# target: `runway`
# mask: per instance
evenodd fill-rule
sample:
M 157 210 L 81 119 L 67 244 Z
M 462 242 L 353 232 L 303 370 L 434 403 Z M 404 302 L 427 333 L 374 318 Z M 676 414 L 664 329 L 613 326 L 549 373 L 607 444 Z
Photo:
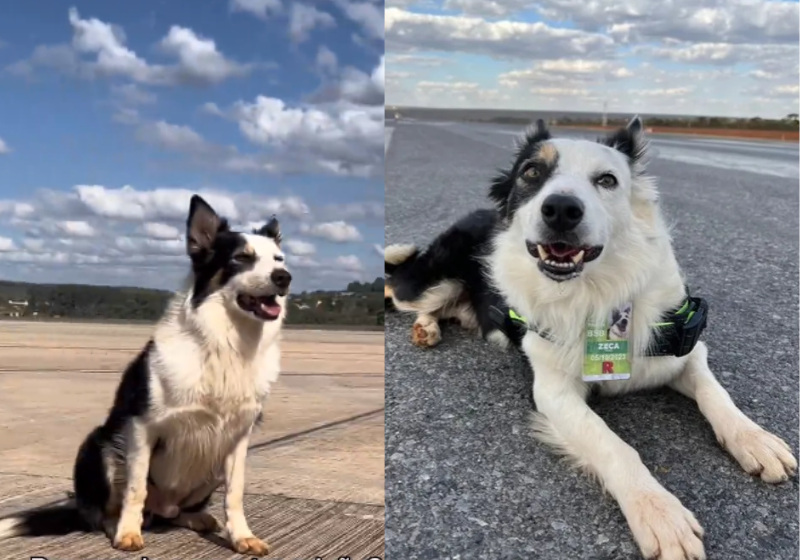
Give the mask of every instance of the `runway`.
M 386 331 L 386 500 L 390 512 L 386 524 L 387 557 L 436 558 L 638 559 L 638 552 L 619 508 L 590 479 L 569 469 L 530 436 L 531 372 L 522 356 L 499 351 L 451 326 L 443 328 L 444 341 L 437 349 L 422 351 L 410 345 L 411 318 L 388 313 Z M 657 177 L 665 214 L 674 227 L 674 247 L 691 290 L 711 302 L 710 323 L 704 337 L 709 346 L 711 366 L 738 406 L 755 421 L 787 440 L 798 451 L 798 144 L 660 135 L 652 137 L 651 173 Z M 708 557 L 747 560 L 796 558 L 798 554 L 798 479 L 773 489 L 751 477 L 716 443 L 713 432 L 692 401 L 667 391 L 600 401 L 592 406 L 618 435 L 634 447 L 659 481 L 693 511 L 705 529 Z M 517 128 L 489 125 L 400 121 L 393 124 L 386 162 L 386 244 L 412 242 L 423 245 L 465 212 L 488 205 L 484 192 L 497 167 L 509 164 Z M 595 138 L 599 132 L 555 131 L 559 135 Z

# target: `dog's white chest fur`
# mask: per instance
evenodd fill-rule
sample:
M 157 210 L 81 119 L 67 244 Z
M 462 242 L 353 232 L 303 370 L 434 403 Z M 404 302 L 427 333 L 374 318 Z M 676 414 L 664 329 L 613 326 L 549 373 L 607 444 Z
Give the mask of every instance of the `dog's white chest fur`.
M 278 378 L 280 357 L 279 342 L 275 337 L 262 335 L 253 340 L 244 341 L 237 332 L 218 333 L 213 342 L 201 342 L 183 331 L 171 330 L 168 325 L 156 332 L 155 349 L 150 358 L 152 411 L 150 421 L 152 437 L 157 437 L 155 451 L 151 459 L 150 476 L 160 490 L 170 492 L 178 500 L 199 487 L 223 478 L 225 457 L 232 452 L 237 442 L 248 433 L 260 413 L 271 384 Z

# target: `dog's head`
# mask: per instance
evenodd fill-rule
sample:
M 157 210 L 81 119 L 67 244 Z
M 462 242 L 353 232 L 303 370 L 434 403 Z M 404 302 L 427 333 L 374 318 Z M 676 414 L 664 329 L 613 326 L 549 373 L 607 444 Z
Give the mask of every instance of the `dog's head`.
M 620 308 L 612 311 L 612 326 L 615 326 L 621 332 L 626 332 L 629 324 L 631 311 L 631 304 L 627 304 Z
M 644 174 L 643 162 L 647 145 L 639 118 L 635 117 L 627 126 L 596 142 L 573 139 L 554 139 L 541 120 L 521 139 L 513 166 L 499 175 L 493 182 L 489 194 L 505 218 L 507 226 L 520 233 L 531 257 L 538 260 L 538 268 L 547 278 L 559 282 L 578 278 L 587 266 L 603 258 L 604 249 L 631 225 L 634 206 L 637 200 L 656 200 L 656 192 L 652 182 Z
M 191 200 L 187 226 L 187 251 L 192 263 L 193 279 L 192 304 L 196 309 L 213 296 L 215 300 L 219 299 L 228 310 L 255 321 L 273 321 L 284 316 L 286 301 L 292 276 L 286 268 L 283 253 L 280 248 L 281 236 L 278 220 L 274 217 L 259 230 L 249 233 L 231 231 L 227 221 L 218 215 L 204 199 L 196 195 Z

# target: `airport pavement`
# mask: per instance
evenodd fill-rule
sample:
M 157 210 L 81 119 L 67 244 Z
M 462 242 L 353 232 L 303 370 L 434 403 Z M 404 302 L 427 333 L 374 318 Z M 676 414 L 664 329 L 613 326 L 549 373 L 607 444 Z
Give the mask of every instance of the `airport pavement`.
M 386 324 L 386 558 L 447 559 L 626 560 L 640 558 L 619 508 L 588 478 L 568 469 L 529 434 L 532 374 L 521 355 L 499 351 L 451 326 L 444 327 L 442 345 L 432 350 L 415 349 L 410 342 L 411 317 L 388 313 Z M 692 291 L 711 302 L 710 324 L 704 335 L 710 349 L 710 365 L 740 408 L 754 420 L 798 448 L 798 144 L 653 135 L 654 156 L 649 170 L 658 178 L 665 213 L 675 225 L 674 246 Z M 795 560 L 798 556 L 798 479 L 772 488 L 744 473 L 719 445 L 694 403 L 668 390 L 598 401 L 593 406 L 615 432 L 635 448 L 660 482 L 694 512 L 705 529 L 708 560 Z M 486 205 L 486 182 L 497 167 L 509 163 L 515 128 L 472 124 L 399 121 L 392 129 L 386 164 L 386 243 L 426 243 L 461 214 Z M 569 130 L 562 135 L 593 137 L 597 134 Z
M 354 560 L 383 557 L 384 483 L 383 426 L 383 332 L 291 330 L 284 334 L 282 374 L 270 397 L 263 426 L 254 433 L 248 457 L 245 508 L 252 530 L 274 546 L 269 559 L 311 560 L 318 556 L 326 560 L 349 556 Z M 123 367 L 138 352 L 151 333 L 151 326 L 0 321 L 0 517 L 25 509 L 63 500 L 71 488 L 72 462 L 83 437 L 104 419 Z M 76 534 L 55 538 L 18 538 L 0 542 L 0 559 L 25 560 L 37 555 L 60 560 L 136 559 L 163 560 L 206 559 L 211 560 L 242 559 L 217 537 L 204 537 L 180 528 L 162 534 L 145 533 L 145 548 L 137 554 L 114 551 L 105 536 Z M 216 496 L 213 511 L 221 519 L 221 496 Z

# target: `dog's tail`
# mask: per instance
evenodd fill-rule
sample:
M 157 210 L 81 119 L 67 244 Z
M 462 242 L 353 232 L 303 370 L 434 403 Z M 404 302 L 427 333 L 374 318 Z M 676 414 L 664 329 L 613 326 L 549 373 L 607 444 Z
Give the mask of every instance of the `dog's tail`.
M 0 541 L 10 538 L 22 536 L 60 536 L 75 532 L 83 532 L 91 530 L 75 505 L 69 505 L 53 506 L 21 513 L 7 518 L 0 519 Z
M 385 275 L 392 275 L 401 266 L 411 262 L 416 259 L 419 254 L 419 250 L 414 244 L 397 244 L 386 247 L 385 252 Z

